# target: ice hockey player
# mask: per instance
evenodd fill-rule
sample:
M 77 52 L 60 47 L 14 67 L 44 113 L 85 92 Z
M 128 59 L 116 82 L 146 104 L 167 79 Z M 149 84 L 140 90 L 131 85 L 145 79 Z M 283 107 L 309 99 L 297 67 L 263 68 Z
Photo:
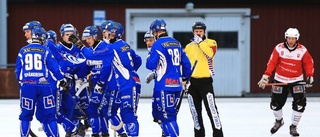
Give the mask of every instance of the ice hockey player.
M 123 120 L 127 134 L 131 136 L 135 137 L 139 135 L 139 124 L 137 118 L 137 110 L 139 99 L 140 89 L 137 83 L 139 78 L 136 72 L 141 65 L 142 61 L 141 62 L 141 57 L 137 55 L 133 49 L 124 41 L 121 38 L 124 32 L 124 28 L 120 23 L 116 22 L 110 22 L 106 28 L 107 33 L 109 34 L 110 42 L 110 48 L 114 50 L 114 58 L 112 61 L 112 66 L 114 70 L 116 77 L 117 82 L 119 89 L 119 97 L 121 100 L 120 111 L 121 119 Z M 96 88 L 103 87 L 108 78 L 108 75 L 102 74 L 100 80 L 96 86 Z M 106 64 L 103 64 L 102 71 L 109 68 L 104 66 Z
M 290 85 L 278 86 L 272 86 L 271 93 L 271 98 L 270 107 L 273 111 L 275 118 L 275 123 L 270 131 L 272 134 L 276 133 L 279 129 L 284 124 L 283 115 L 282 109 L 286 102 L 289 93 L 293 96 L 292 109 L 293 109 L 289 135 L 295 136 L 295 137 L 300 135 L 297 131 L 297 126 L 299 123 L 306 106 L 306 88 L 312 87 L 314 79 L 313 77 L 314 73 L 314 63 L 312 57 L 305 46 L 298 42 L 300 35 L 298 29 L 294 28 L 288 28 L 285 34 L 285 42 L 280 43 L 276 45 L 273 51 L 267 64 L 267 68 L 258 84 L 260 88 L 264 89 L 266 85 L 269 81 L 269 78 L 275 69 L 274 82 L 279 83 L 290 83 Z M 307 84 L 305 85 L 294 84 L 305 80 L 303 72 L 305 73 Z
M 20 104 L 21 112 L 19 118 L 21 121 L 20 131 L 21 137 L 29 137 L 30 122 L 33 119 L 34 111 L 42 111 L 36 117 L 42 125 L 45 132 L 48 137 L 58 137 L 59 135 L 57 123 L 55 116 L 56 112 L 55 101 L 47 77 L 52 73 L 58 81 L 58 85 L 64 88 L 68 88 L 67 82 L 64 78 L 64 76 L 60 69 L 59 65 L 53 57 L 49 49 L 42 45 L 46 39 L 46 31 L 42 27 L 38 27 L 31 30 L 31 35 L 32 40 L 30 44 L 25 46 L 20 49 L 16 62 L 16 70 L 15 68 L 16 77 L 20 84 Z
M 58 122 L 62 124 L 66 132 L 66 136 L 70 136 L 73 134 L 77 134 L 84 137 L 84 133 L 82 125 L 80 129 L 80 122 L 79 118 L 84 117 L 83 111 L 85 112 L 89 105 L 89 100 L 87 92 L 79 91 L 79 96 L 76 96 L 79 88 L 83 83 L 87 73 L 86 69 L 84 69 L 86 66 L 86 60 L 82 54 L 81 55 L 80 49 L 76 47 L 76 45 L 69 41 L 69 36 L 76 33 L 75 27 L 71 24 L 63 24 L 60 28 L 60 32 L 62 41 L 57 44 L 56 47 L 58 51 L 62 58 L 56 58 L 58 63 L 61 67 L 61 69 L 71 80 L 69 83 L 69 87 L 68 92 L 61 92 L 61 106 L 58 115 Z M 58 54 L 54 57 L 59 56 Z
M 179 136 L 179 129 L 177 121 L 177 113 L 176 109 L 177 101 L 179 100 L 182 89 L 182 83 L 181 78 L 185 80 L 190 77 L 191 71 L 191 66 L 190 62 L 182 48 L 180 42 L 171 37 L 169 37 L 166 31 L 166 22 L 162 19 L 157 19 L 152 22 L 150 26 L 150 30 L 155 37 L 156 40 L 152 47 L 147 59 L 146 68 L 152 71 L 156 72 L 152 107 L 154 114 L 154 119 L 159 119 L 161 122 L 161 127 L 164 132 L 165 136 L 175 137 Z M 181 67 L 182 69 L 182 75 L 181 72 Z

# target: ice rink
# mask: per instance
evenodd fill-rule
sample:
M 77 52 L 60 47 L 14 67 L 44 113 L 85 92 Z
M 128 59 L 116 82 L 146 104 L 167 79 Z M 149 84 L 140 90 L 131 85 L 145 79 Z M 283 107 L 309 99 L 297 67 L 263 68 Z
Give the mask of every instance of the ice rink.
M 292 98 L 289 97 L 285 106 L 283 109 L 285 125 L 275 134 L 271 136 L 270 129 L 273 125 L 274 121 L 274 117 L 272 112 L 269 108 L 269 104 L 270 98 L 265 98 L 218 98 L 216 99 L 225 137 L 290 137 L 289 132 L 289 126 L 291 123 L 291 104 Z M 0 136 L 11 137 L 19 137 L 19 122 L 18 118 L 19 112 L 19 99 L 7 99 L 5 100 L 0 100 L 0 119 L 1 123 L 0 127 Z M 300 137 L 320 137 L 320 97 L 309 97 L 307 100 L 307 108 L 303 114 L 299 125 L 298 126 L 298 132 L 300 133 Z M 161 137 L 161 130 L 159 126 L 152 122 L 151 109 L 151 98 L 145 98 L 140 100 L 138 111 L 138 119 L 140 123 L 140 137 Z M 180 130 L 180 137 L 193 137 L 193 123 L 186 99 L 184 97 L 182 106 L 178 116 L 178 122 Z M 38 130 L 40 124 L 35 118 L 32 122 L 31 128 L 39 137 L 45 137 L 44 132 Z M 206 129 L 206 136 L 208 137 L 212 136 L 212 131 L 210 127 L 210 122 L 205 112 L 203 112 Z M 60 136 L 64 137 L 64 133 L 60 125 L 59 128 Z M 113 137 L 113 130 L 112 132 L 110 137 Z

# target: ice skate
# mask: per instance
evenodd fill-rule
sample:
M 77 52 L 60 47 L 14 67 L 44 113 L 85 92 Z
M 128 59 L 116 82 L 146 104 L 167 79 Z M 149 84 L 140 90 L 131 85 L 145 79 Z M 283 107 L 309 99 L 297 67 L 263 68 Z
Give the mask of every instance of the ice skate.
M 162 133 L 161 137 L 165 137 L 164 131 L 162 131 Z
M 119 137 L 128 137 L 126 133 L 122 133 L 117 136 Z
M 272 135 L 273 134 L 276 133 L 279 129 L 284 123 L 283 119 L 279 120 L 276 120 L 275 124 L 274 125 L 271 129 L 270 131 Z M 290 133 L 291 133 L 291 132 L 290 131 Z
M 289 127 L 290 131 L 290 135 L 292 135 L 292 137 L 299 137 L 299 133 L 297 132 L 296 127 L 295 125 L 290 125 L 290 129 Z
M 80 126 L 77 130 L 77 131 L 76 135 L 80 137 L 85 137 L 85 133 L 86 135 L 85 130 L 86 127 L 81 123 L 80 122 Z

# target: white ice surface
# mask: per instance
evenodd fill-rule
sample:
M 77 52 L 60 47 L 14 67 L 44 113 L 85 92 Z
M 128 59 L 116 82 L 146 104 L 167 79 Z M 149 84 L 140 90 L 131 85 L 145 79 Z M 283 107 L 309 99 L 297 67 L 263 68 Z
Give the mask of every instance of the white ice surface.
M 283 109 L 284 118 L 285 124 L 276 134 L 272 135 L 270 133 L 270 129 L 273 125 L 274 121 L 274 117 L 272 112 L 269 108 L 269 104 L 270 98 L 217 98 L 216 101 L 222 124 L 224 135 L 226 137 L 290 137 L 289 132 L 289 126 L 291 123 L 291 104 L 292 98 L 289 97 L 286 104 Z M 0 136 L 11 137 L 20 137 L 19 128 L 20 124 L 18 118 L 19 112 L 20 112 L 18 99 L 13 99 L 7 100 L 0 100 Z M 305 112 L 302 116 L 300 123 L 298 126 L 298 132 L 300 133 L 300 137 L 320 137 L 320 97 L 309 97 L 307 102 L 307 106 Z M 140 125 L 140 137 L 161 137 L 161 128 L 151 120 L 153 120 L 151 113 L 151 101 L 150 97 L 145 99 L 141 99 L 138 110 L 138 118 Z M 178 122 L 180 130 L 180 137 L 193 137 L 193 123 L 186 99 L 184 97 L 182 106 L 178 116 Z M 41 137 L 45 137 L 44 132 L 38 130 L 40 123 L 34 118 L 31 127 L 36 134 Z M 206 136 L 212 136 L 212 130 L 210 127 L 210 122 L 203 108 L 203 113 L 206 129 Z M 64 137 L 63 127 L 59 126 L 60 136 Z M 113 136 L 113 131 L 109 133 Z

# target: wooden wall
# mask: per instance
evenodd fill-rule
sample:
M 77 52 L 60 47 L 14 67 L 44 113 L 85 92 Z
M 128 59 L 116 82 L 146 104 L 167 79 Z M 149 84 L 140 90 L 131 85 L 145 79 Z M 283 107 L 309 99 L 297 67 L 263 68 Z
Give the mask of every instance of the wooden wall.
M 278 4 L 274 3 L 270 4 L 220 4 L 195 4 L 195 8 L 251 8 L 252 15 L 259 15 L 260 19 L 251 19 L 251 69 L 250 79 L 251 86 L 250 88 L 252 93 L 266 92 L 268 91 L 259 89 L 256 84 L 260 79 L 266 67 L 266 64 L 273 48 L 277 44 L 284 41 L 284 33 L 288 27 L 296 27 L 299 29 L 301 36 L 299 41 L 307 47 L 314 59 L 315 65 L 315 77 L 316 83 L 320 77 L 319 69 L 320 54 L 318 54 L 319 49 L 317 39 L 320 28 L 317 22 L 320 22 L 320 4 L 290 4 L 284 3 Z M 107 19 L 111 19 L 119 22 L 125 25 L 125 8 L 184 8 L 185 4 L 172 4 L 168 5 L 164 4 L 140 4 L 96 4 L 92 3 L 82 4 L 34 4 L 26 3 L 22 4 L 16 3 L 8 3 L 8 63 L 13 64 L 15 61 L 19 49 L 26 44 L 24 34 L 21 27 L 27 22 L 34 20 L 40 21 L 46 30 L 52 29 L 59 35 L 60 26 L 65 23 L 71 23 L 82 33 L 83 29 L 88 25 L 92 25 L 93 19 L 93 10 L 106 10 L 106 15 Z M 319 92 L 320 85 L 319 82 L 314 87 L 308 90 L 310 92 Z M 5 85 L 0 85 L 2 90 Z M 18 95 L 18 91 L 14 91 L 16 95 Z

